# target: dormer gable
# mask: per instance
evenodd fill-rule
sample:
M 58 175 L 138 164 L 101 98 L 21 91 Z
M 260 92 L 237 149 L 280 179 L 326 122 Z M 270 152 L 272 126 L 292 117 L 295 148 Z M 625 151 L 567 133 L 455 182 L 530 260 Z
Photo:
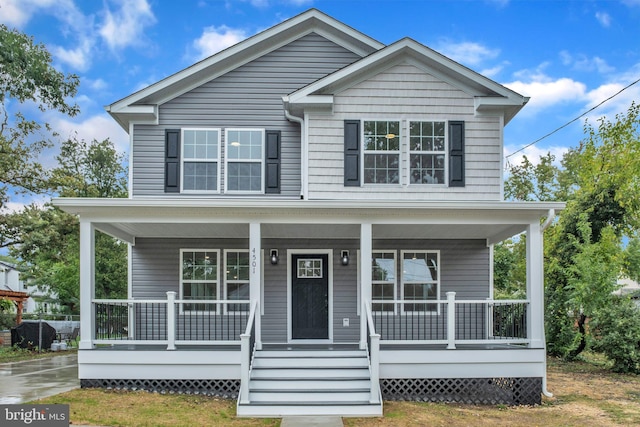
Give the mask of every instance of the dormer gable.
M 474 98 L 475 110 L 476 114 L 503 115 L 505 125 L 516 115 L 529 99 L 462 65 L 423 45 L 410 38 L 403 38 L 397 42 L 381 49 L 352 64 L 298 90 L 282 98 L 290 114 L 299 115 L 308 107 L 316 111 L 324 109 L 330 111 L 333 105 L 333 96 L 399 64 L 407 64 L 412 65 L 464 92 Z

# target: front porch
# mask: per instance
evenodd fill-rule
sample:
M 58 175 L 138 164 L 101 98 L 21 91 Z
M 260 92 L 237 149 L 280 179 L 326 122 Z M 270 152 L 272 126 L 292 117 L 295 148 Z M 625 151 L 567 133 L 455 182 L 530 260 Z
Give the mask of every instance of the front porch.
M 287 401 L 300 390 L 291 387 L 302 384 L 307 401 L 281 408 L 284 415 L 313 406 L 324 412 L 330 407 L 345 414 L 377 414 L 383 398 L 462 399 L 469 402 L 534 403 L 539 402 L 545 374 L 542 283 L 542 240 L 540 218 L 546 214 L 552 218 L 554 205 L 479 203 L 472 208 L 460 203 L 438 202 L 411 203 L 367 202 L 256 201 L 241 199 L 234 201 L 180 199 L 180 203 L 152 200 L 56 201 L 81 216 L 81 338 L 79 356 L 79 375 L 85 386 L 163 387 L 239 397 L 239 414 L 257 416 L 277 395 Z M 126 300 L 95 299 L 94 244 L 97 229 L 131 244 L 129 296 Z M 491 291 L 492 244 L 521 232 L 527 232 L 527 299 L 514 301 L 494 300 Z M 354 362 L 361 365 L 355 379 L 321 384 L 313 376 L 339 378 L 344 357 L 331 353 L 336 346 L 352 346 Z M 306 363 L 311 353 L 330 371 L 307 371 L 302 378 L 289 378 L 279 364 Z M 256 377 L 267 359 L 290 391 L 281 395 Z M 336 390 L 347 384 L 353 406 L 329 405 L 322 390 Z M 314 281 L 321 283 L 320 293 L 308 292 L 296 297 L 295 288 Z M 213 297 L 207 298 L 193 292 L 184 285 L 205 283 Z M 184 269 L 186 265 L 204 266 L 210 276 L 197 276 Z M 243 269 L 246 278 L 229 275 L 229 265 Z M 273 345 L 291 347 L 284 353 L 268 353 Z M 320 326 L 304 313 L 320 314 Z M 455 397 L 450 390 L 476 390 Z M 207 262 L 192 264 L 196 256 Z M 519 396 L 527 389 L 525 402 Z

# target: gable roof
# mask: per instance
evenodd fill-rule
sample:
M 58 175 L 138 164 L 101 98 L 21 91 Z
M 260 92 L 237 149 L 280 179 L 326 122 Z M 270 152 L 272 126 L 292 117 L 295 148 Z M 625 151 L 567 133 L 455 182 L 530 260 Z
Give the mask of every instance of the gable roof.
M 207 82 L 282 46 L 311 33 L 318 34 L 361 56 L 365 56 L 384 47 L 385 45 L 314 8 L 305 12 L 257 34 L 182 70 L 162 80 L 105 107 L 111 116 L 128 132 L 130 122 L 134 121 L 138 122 L 157 123 L 158 115 L 158 106 Z
M 333 95 L 400 63 L 409 63 L 462 90 L 475 98 L 475 110 L 480 113 L 503 113 L 506 125 L 526 103 L 529 99 L 472 70 L 409 38 L 404 38 L 361 59 L 282 98 L 286 106 L 292 113 L 307 106 L 330 106 L 333 102 Z

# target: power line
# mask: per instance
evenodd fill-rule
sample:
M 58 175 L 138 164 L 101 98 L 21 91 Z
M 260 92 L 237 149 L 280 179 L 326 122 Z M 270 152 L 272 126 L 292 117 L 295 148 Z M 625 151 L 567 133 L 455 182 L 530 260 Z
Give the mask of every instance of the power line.
M 541 137 L 530 143 L 522 147 L 516 151 L 510 154 L 505 156 L 505 160 L 512 156 L 541 141 L 552 135 L 573 123 L 615 97 L 632 86 L 640 82 L 640 78 L 625 87 L 613 95 L 607 98 L 595 106 L 588 110 L 583 113 L 577 117 L 561 126 Z

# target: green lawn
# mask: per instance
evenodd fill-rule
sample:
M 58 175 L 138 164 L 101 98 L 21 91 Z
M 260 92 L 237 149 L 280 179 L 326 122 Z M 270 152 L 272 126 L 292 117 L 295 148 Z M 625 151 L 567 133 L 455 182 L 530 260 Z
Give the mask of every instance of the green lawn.
M 345 426 L 356 427 L 391 426 L 395 427 L 432 426 L 601 426 L 627 426 L 640 425 L 640 376 L 615 374 L 610 371 L 604 358 L 588 354 L 586 360 L 569 363 L 549 358 L 549 370 L 548 387 L 555 397 L 543 399 L 542 405 L 532 407 L 485 406 L 407 402 L 385 402 L 384 418 L 344 418 Z M 235 401 L 204 396 L 115 391 L 92 389 L 78 389 L 33 403 L 69 404 L 71 421 L 75 424 L 110 426 L 279 426 L 280 419 L 235 419 Z

